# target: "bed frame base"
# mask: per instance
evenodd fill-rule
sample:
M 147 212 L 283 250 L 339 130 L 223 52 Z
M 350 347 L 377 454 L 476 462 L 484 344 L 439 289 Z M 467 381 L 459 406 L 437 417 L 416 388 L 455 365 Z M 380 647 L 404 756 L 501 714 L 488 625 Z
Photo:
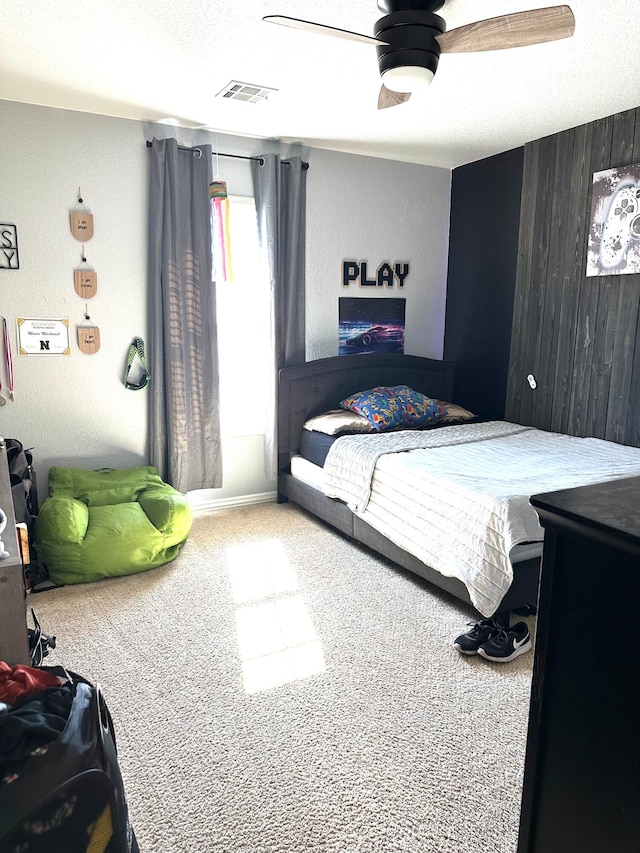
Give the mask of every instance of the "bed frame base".
M 363 545 L 473 607 L 466 586 L 456 578 L 443 575 L 393 543 L 357 516 L 343 503 L 327 497 L 313 488 L 285 473 L 280 475 L 278 483 L 279 501 L 290 500 L 332 526 L 357 544 Z M 508 614 L 514 609 L 528 605 L 536 605 L 537 599 L 540 558 L 517 562 L 512 584 L 503 599 L 495 615 L 508 622 Z

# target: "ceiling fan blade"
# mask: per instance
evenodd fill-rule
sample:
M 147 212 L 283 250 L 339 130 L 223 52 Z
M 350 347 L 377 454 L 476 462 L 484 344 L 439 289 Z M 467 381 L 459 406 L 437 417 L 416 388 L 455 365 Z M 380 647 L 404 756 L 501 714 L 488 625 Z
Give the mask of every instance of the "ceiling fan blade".
M 378 104 L 378 110 L 383 109 L 401 104 L 408 101 L 412 93 L 401 93 L 389 90 L 383 84 L 379 92 Z
M 569 6 L 564 5 L 508 14 L 462 26 L 436 36 L 442 52 L 449 53 L 500 50 L 536 44 L 571 37 L 575 29 L 575 18 Z
M 263 21 L 303 30 L 341 38 L 353 41 L 357 41 L 374 45 L 386 45 L 387 42 L 368 36 L 342 29 L 281 15 L 270 15 L 262 18 Z

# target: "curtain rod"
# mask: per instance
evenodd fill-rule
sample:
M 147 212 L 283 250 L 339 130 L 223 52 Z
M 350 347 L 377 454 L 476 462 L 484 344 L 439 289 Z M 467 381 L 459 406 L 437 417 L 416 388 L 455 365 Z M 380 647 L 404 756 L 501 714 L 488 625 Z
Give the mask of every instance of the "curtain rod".
M 262 165 L 264 165 L 264 161 L 263 157 L 258 156 L 240 155 L 217 152 L 212 152 L 212 156 L 216 156 L 229 158 L 258 161 Z M 192 148 L 178 145 L 179 150 L 193 151 L 197 149 L 197 145 Z M 309 163 L 304 161 L 302 163 L 302 168 L 306 171 L 309 167 Z M 147 148 L 152 148 L 152 141 L 147 140 L 146 143 Z M 288 160 L 281 161 L 286 164 Z

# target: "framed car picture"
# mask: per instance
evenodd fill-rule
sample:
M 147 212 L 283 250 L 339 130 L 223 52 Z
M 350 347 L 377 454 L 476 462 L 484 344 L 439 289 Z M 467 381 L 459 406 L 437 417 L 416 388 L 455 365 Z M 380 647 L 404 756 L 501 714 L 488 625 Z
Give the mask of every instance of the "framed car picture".
M 339 356 L 358 353 L 404 353 L 405 311 L 406 300 L 402 298 L 361 298 L 339 297 Z

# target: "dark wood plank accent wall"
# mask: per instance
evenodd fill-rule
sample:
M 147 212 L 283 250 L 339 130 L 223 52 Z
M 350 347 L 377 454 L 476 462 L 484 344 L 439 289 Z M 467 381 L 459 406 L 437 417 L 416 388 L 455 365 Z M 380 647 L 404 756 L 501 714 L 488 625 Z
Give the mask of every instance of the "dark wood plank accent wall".
M 516 281 L 505 419 L 569 434 L 596 436 L 640 447 L 640 274 L 585 277 L 593 172 L 640 162 L 640 107 L 530 143 L 525 146 Z M 534 391 L 526 379 L 532 373 L 538 385 Z

